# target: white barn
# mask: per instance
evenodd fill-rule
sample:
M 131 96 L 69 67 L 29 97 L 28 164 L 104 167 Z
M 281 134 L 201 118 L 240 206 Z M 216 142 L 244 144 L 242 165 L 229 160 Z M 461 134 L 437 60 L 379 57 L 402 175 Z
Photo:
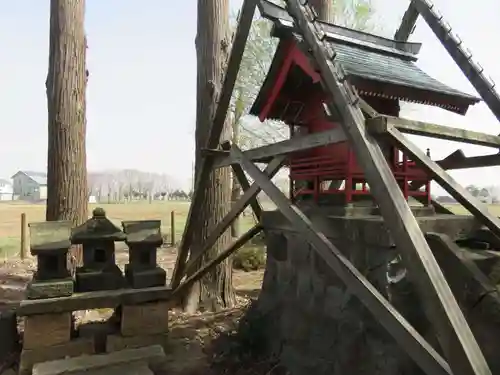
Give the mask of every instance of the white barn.
M 12 176 L 13 184 L 13 192 L 16 199 L 31 201 L 35 202 L 47 200 L 47 176 L 45 173 L 28 171 L 19 171 L 14 175 Z

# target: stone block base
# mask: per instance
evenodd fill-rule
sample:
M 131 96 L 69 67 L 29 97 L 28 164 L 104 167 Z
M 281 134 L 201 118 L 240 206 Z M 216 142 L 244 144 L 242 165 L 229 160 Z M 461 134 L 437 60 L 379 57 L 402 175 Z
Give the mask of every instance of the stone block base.
M 48 361 L 52 361 L 68 357 L 77 357 L 83 355 L 87 355 L 94 354 L 94 344 L 92 340 L 80 338 L 81 339 L 75 339 L 63 344 L 34 349 L 23 349 L 20 356 L 19 375 L 31 375 L 34 364 Z
M 70 341 L 72 329 L 72 315 L 69 311 L 65 313 L 36 315 L 29 316 L 25 318 L 25 327 L 23 341 L 23 348 L 28 349 L 43 348 L 66 343 Z
M 106 270 L 94 271 L 86 270 L 81 268 L 76 270 L 75 278 L 76 284 L 75 288 L 77 292 L 85 292 L 120 289 L 125 286 L 125 281 L 120 269 L 117 267 Z
M 136 270 L 131 267 L 130 264 L 125 264 L 125 277 L 130 287 L 135 288 L 144 288 L 160 286 L 164 286 L 166 283 L 166 271 L 162 268 L 158 266 L 156 268 L 148 270 Z
M 144 347 L 152 345 L 159 345 L 166 349 L 168 337 L 168 333 L 161 333 L 163 334 L 150 335 L 134 336 L 126 337 L 118 334 L 114 335 L 108 335 L 106 343 L 106 351 L 108 353 L 122 350 L 127 349 L 132 349 Z
M 74 283 L 72 278 L 68 278 L 60 280 L 55 280 L 39 281 L 33 280 L 28 283 L 26 290 L 27 295 L 27 299 L 40 299 L 60 297 L 71 296 L 74 291 Z
M 148 366 L 157 367 L 166 361 L 166 357 L 164 351 L 160 346 L 149 346 L 145 348 L 125 350 L 107 354 L 85 356 L 37 364 L 33 369 L 33 375 L 62 375 L 66 374 L 81 375 L 88 374 L 101 375 L 110 374 L 123 375 L 121 374 L 148 375 L 152 373 Z M 118 372 L 119 368 L 123 372 Z
M 124 305 L 121 309 L 121 320 L 120 331 L 122 336 L 135 336 L 161 334 L 162 333 L 168 332 L 168 312 L 171 306 L 171 302 L 161 301 L 159 302 L 155 302 L 136 305 Z

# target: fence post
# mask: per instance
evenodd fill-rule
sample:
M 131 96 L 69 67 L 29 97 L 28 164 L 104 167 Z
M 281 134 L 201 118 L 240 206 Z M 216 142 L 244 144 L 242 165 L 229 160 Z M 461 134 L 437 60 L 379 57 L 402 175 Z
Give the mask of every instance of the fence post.
M 171 212 L 170 222 L 171 226 L 170 234 L 171 232 L 171 246 L 174 247 L 175 247 L 176 242 L 175 235 L 175 212 L 173 209 Z
M 20 252 L 20 257 L 22 261 L 26 258 L 28 250 L 27 248 L 28 246 L 28 238 L 27 240 L 28 233 L 28 229 L 27 225 L 26 214 L 22 212 L 21 217 L 21 242 L 20 247 L 21 245 Z

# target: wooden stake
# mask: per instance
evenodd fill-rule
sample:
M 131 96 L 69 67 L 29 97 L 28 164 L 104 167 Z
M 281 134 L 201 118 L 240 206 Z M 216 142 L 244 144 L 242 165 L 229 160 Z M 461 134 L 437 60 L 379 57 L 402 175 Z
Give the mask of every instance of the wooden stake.
M 172 209 L 170 217 L 171 229 L 170 228 L 171 234 L 171 246 L 174 247 L 175 247 L 176 242 L 175 235 L 175 211 L 173 210 Z
M 27 214 L 23 213 L 21 215 L 21 229 L 20 234 L 21 232 L 20 253 L 20 257 L 22 261 L 26 258 L 28 251 L 28 231 L 26 215 Z

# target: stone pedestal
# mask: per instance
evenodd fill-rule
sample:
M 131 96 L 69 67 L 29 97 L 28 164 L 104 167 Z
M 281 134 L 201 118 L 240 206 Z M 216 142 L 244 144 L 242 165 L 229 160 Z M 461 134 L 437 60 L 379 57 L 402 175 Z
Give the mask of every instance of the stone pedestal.
M 137 349 L 124 350 L 108 354 L 93 355 L 49 362 L 36 365 L 33 371 L 33 375 L 81 375 L 85 374 L 92 375 L 109 375 L 151 375 L 158 372 L 153 370 L 162 370 L 167 360 L 164 349 L 157 345 Z
M 77 269 L 75 274 L 76 288 L 77 292 L 85 292 L 117 289 L 126 286 L 122 273 L 115 263 L 115 241 L 125 241 L 125 234 L 108 219 L 106 217 L 104 210 L 100 208 L 96 208 L 93 212 L 93 217 L 80 226 L 74 229 L 71 236 L 71 243 L 83 246 L 83 267 Z
M 25 318 L 25 326 L 23 340 L 23 349 L 33 349 L 62 344 L 69 342 L 71 338 L 72 326 L 72 320 L 71 313 L 60 313 L 58 314 L 53 314 L 33 315 Z
M 168 332 L 168 320 L 169 310 L 171 305 L 170 302 L 163 301 L 161 302 L 154 302 L 137 305 L 125 305 L 121 307 L 121 313 L 120 332 L 122 336 L 137 336 L 162 334 Z
M 51 222 L 29 223 L 30 235 L 30 244 L 31 254 L 37 257 L 37 269 L 32 279 L 27 286 L 27 299 L 34 299 L 53 298 L 55 297 L 70 296 L 73 292 L 74 288 L 74 284 L 67 267 L 67 254 L 71 245 L 70 240 L 72 222 L 68 221 L 55 221 Z
M 123 230 L 127 237 L 126 242 L 129 248 L 129 262 L 125 267 L 125 277 L 130 287 L 135 288 L 145 288 L 165 285 L 166 281 L 166 271 L 157 265 L 157 248 L 162 245 L 163 241 L 161 233 L 161 220 L 145 220 L 143 221 L 126 221 L 122 222 Z
M 34 364 L 69 357 L 79 356 L 85 354 L 94 354 L 94 343 L 92 339 L 72 339 L 73 327 L 72 313 L 67 312 L 65 313 L 32 315 L 25 317 L 25 324 L 23 340 L 23 349 L 20 356 L 19 375 L 30 375 Z
M 23 349 L 20 356 L 19 375 L 32 375 L 32 369 L 35 364 L 55 360 L 94 354 L 94 344 L 92 339 L 88 339 L 74 339 L 63 344 L 56 345 L 33 349 Z
M 421 371 L 336 275 L 333 271 L 280 212 L 264 212 L 262 217 L 267 247 L 267 265 L 262 288 L 257 305 L 258 311 L 268 323 L 265 332 L 270 349 L 295 374 L 340 375 L 344 374 L 371 375 L 422 375 Z M 400 261 L 399 253 L 381 217 L 362 209 L 357 213 L 355 209 L 350 209 L 348 215 L 335 215 L 335 211 L 327 207 L 315 208 L 311 206 L 303 210 L 313 223 L 394 306 L 424 337 L 432 336 L 432 326 L 427 320 L 418 297 L 408 276 L 408 272 Z M 471 216 L 436 215 L 419 212 L 417 219 L 424 232 L 446 232 L 453 241 L 475 230 L 477 223 Z
M 162 286 L 166 284 L 166 278 L 167 274 L 165 270 L 161 267 L 157 266 L 151 269 L 147 269 L 135 268 L 130 264 L 125 264 L 125 277 L 129 286 L 136 289 L 141 288 L 145 288 L 158 286 Z
M 138 348 L 151 345 L 159 345 L 166 347 L 169 329 L 168 324 L 169 311 L 171 307 L 171 303 L 166 301 L 154 302 L 136 305 L 128 305 L 120 306 L 115 313 L 120 317 L 120 326 L 119 333 L 115 334 L 108 334 L 106 342 L 106 352 L 111 352 L 119 350 Z

